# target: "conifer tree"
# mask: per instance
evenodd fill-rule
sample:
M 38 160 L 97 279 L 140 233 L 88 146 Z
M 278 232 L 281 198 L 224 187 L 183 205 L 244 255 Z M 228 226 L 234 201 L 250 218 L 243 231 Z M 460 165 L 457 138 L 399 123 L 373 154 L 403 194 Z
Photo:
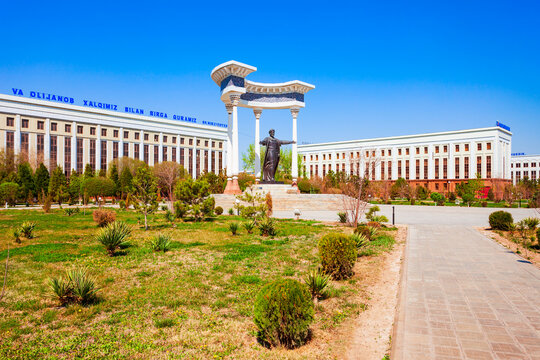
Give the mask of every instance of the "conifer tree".
M 35 190 L 37 194 L 38 198 L 42 196 L 46 196 L 48 193 L 48 189 L 50 178 L 49 172 L 48 170 L 43 163 L 41 163 L 35 173 L 34 179 L 35 181 Z
M 19 187 L 19 194 L 20 198 L 26 201 L 34 197 L 35 191 L 35 184 L 33 172 L 28 162 L 24 162 L 20 164 L 19 163 L 17 175 Z
M 150 168 L 146 165 L 145 165 L 138 168 L 135 176 L 132 181 L 132 186 L 130 196 L 134 201 L 134 206 L 140 213 L 144 215 L 145 227 L 146 231 L 148 227 L 147 222 L 147 216 L 155 211 L 158 207 L 158 192 L 157 181 Z
M 66 178 L 64 173 L 62 167 L 58 166 L 52 173 L 51 178 L 49 184 L 49 195 L 61 206 L 62 201 L 67 189 L 66 188 Z

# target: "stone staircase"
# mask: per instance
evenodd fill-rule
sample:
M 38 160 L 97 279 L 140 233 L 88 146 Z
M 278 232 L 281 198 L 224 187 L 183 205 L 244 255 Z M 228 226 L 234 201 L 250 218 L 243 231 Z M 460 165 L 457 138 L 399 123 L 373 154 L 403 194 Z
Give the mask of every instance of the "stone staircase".
M 326 194 L 272 194 L 273 211 L 293 211 L 297 209 L 301 211 L 343 211 L 344 207 L 344 195 Z M 233 208 L 236 200 L 235 195 L 213 194 L 216 201 L 216 206 L 220 206 L 227 212 L 229 208 Z

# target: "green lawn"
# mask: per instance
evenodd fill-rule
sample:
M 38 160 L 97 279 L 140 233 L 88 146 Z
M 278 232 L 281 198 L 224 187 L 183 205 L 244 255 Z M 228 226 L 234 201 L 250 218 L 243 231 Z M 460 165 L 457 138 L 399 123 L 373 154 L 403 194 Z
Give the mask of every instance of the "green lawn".
M 295 351 L 268 350 L 257 343 L 252 318 L 253 300 L 260 288 L 268 282 L 283 277 L 302 279 L 309 270 L 318 266 L 317 240 L 329 231 L 345 231 L 349 229 L 308 221 L 278 220 L 278 236 L 271 238 L 249 235 L 242 227 L 238 236 L 231 236 L 227 222 L 243 220 L 234 216 L 222 216 L 210 222 L 178 222 L 173 229 L 158 213 L 150 220 L 151 229 L 145 232 L 137 222 L 138 214 L 119 210 L 116 217 L 136 227 L 131 237 L 131 246 L 120 255 L 111 258 L 93 238 L 96 228 L 90 212 L 67 217 L 58 209 L 49 214 L 34 210 L 0 210 L 0 256 L 2 274 L 9 244 L 10 256 L 6 296 L 0 303 L 0 358 L 28 359 L 35 358 L 173 358 L 199 359 L 278 358 L 333 358 L 337 351 L 328 340 L 338 337 L 340 323 L 365 309 L 360 294 L 369 291 L 361 284 L 362 274 L 355 274 L 355 281 L 333 282 L 333 297 L 318 304 L 313 329 L 315 338 L 307 345 Z M 89 306 L 71 305 L 62 308 L 50 294 L 47 283 L 49 277 L 62 275 L 65 270 L 76 266 L 88 267 L 100 289 L 98 302 Z M 26 219 L 37 222 L 35 239 L 22 239 L 22 244 L 15 244 L 10 230 Z M 147 245 L 148 238 L 159 232 L 169 233 L 174 241 L 171 250 L 165 253 L 154 253 Z M 393 248 L 393 231 L 387 231 L 365 255 L 374 255 Z

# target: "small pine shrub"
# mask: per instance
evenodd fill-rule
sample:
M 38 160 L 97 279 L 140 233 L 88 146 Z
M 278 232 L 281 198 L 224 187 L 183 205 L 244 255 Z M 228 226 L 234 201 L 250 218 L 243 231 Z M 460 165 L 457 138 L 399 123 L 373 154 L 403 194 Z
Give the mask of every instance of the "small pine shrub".
M 233 208 L 229 208 L 228 213 L 230 215 L 234 215 L 234 211 Z
M 277 232 L 275 222 L 272 218 L 266 217 L 259 222 L 258 227 L 261 235 L 264 236 L 272 236 L 270 237 L 276 236 Z
M 346 223 L 347 221 L 347 213 L 345 212 L 338 212 L 338 216 L 340 224 L 341 223 Z
M 322 269 L 326 274 L 331 275 L 333 279 L 338 280 L 345 279 L 353 275 L 353 269 L 357 256 L 356 244 L 354 242 L 349 236 L 341 233 L 330 233 L 321 238 L 318 245 Z
M 309 329 L 314 317 L 314 305 L 309 291 L 307 286 L 295 280 L 287 279 L 282 279 L 268 284 L 261 289 L 256 298 L 254 308 L 254 322 L 258 329 L 258 337 L 260 341 L 269 346 L 282 346 L 288 348 L 294 348 L 300 346 L 306 342 L 309 336 Z
M 236 222 L 232 222 L 227 226 L 229 226 L 229 230 L 230 230 L 233 236 L 236 235 L 239 228 L 239 224 Z
M 326 299 L 329 295 L 328 289 L 329 282 L 331 278 L 330 275 L 325 274 L 319 269 L 309 272 L 304 279 L 304 281 L 308 288 L 310 292 L 313 299 Z
M 127 239 L 131 233 L 131 228 L 125 222 L 118 221 L 109 224 L 103 228 L 99 230 L 95 238 L 99 242 L 104 245 L 105 248 L 110 256 L 113 256 L 116 250 L 120 248 L 128 246 Z
M 511 214 L 507 212 L 503 211 L 497 211 L 492 213 L 491 213 L 489 217 L 489 222 L 491 229 L 498 230 L 506 231 L 510 230 L 511 226 L 512 223 L 513 225 L 513 218 Z
M 15 242 L 20 244 L 21 242 L 21 232 L 20 228 L 17 228 L 13 229 L 13 235 Z
M 36 225 L 34 222 L 24 221 L 20 226 L 20 232 L 22 236 L 28 239 L 32 239 L 34 236 L 34 230 Z
M 173 206 L 174 206 L 175 213 L 176 217 L 181 219 L 182 218 L 185 216 L 188 210 L 188 207 L 184 202 L 180 201 L 176 201 Z
M 214 211 L 217 216 L 218 214 L 218 216 L 223 214 L 223 208 L 220 206 L 216 206 L 218 207 L 215 207 Z
M 43 205 L 42 207 L 45 213 L 49 213 L 51 208 L 52 202 L 52 197 L 49 195 L 48 194 L 45 198 L 44 196 Z
M 101 209 L 98 209 L 93 211 L 93 219 L 99 227 L 104 227 L 111 223 L 113 223 L 116 219 L 116 214 L 114 211 Z
M 243 225 L 244 229 L 246 230 L 248 234 L 252 234 L 255 227 L 255 222 L 253 221 L 247 221 L 249 222 L 244 222 Z
M 150 247 L 155 251 L 161 251 L 165 252 L 169 250 L 170 249 L 171 241 L 171 236 L 166 234 L 158 234 L 150 239 Z

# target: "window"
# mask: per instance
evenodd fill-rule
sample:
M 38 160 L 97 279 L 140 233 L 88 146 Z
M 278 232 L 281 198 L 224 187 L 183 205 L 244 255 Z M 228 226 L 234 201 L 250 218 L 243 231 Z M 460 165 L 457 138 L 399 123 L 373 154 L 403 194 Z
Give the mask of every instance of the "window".
M 326 160 L 326 154 L 323 154 L 323 160 Z
M 443 179 L 447 179 L 448 177 L 447 175 L 448 171 L 448 160 L 449 159 L 445 158 L 443 160 Z
M 448 147 L 446 144 L 443 148 L 444 153 L 447 153 L 448 151 Z
M 381 150 L 381 156 L 385 156 L 385 150 L 383 150 L 385 149 Z M 338 152 L 337 157 L 339 160 L 339 154 Z
M 135 138 L 135 140 L 139 140 L 140 138 L 140 133 L 139 132 L 135 132 L 135 136 L 134 134 Z
M 28 157 L 29 153 L 29 134 L 27 133 L 22 133 L 20 134 L 21 146 L 21 151 L 23 154 L 23 156 Z
M 219 169 L 222 169 L 223 161 L 222 156 L 223 156 L 221 151 L 220 153 L 219 151 Z M 220 146 L 221 148 L 221 144 L 220 142 Z
M 531 179 L 532 181 L 536 181 L 537 177 L 537 175 L 536 171 L 532 171 L 531 174 Z
M 392 152 L 390 148 L 388 151 L 388 156 L 391 156 Z
M 124 139 L 128 139 L 129 137 L 129 131 L 124 131 L 123 136 Z
M 65 124 L 65 132 L 70 133 L 71 133 L 71 125 L 69 124 Z
M 398 155 L 402 155 L 402 149 L 398 149 Z
M 415 169 L 416 177 L 415 177 L 416 179 L 420 179 L 420 161 L 418 158 L 416 161 L 416 165 Z M 419 151 L 419 148 L 418 149 Z
M 487 143 L 486 144 L 486 148 L 487 150 L 491 150 L 491 143 L 489 142 Z
M 57 131 L 57 123 L 53 122 L 51 124 L 51 131 Z
M 460 178 L 460 158 L 456 158 L 454 159 L 455 165 L 455 178 L 458 179 Z
M 477 156 L 477 175 L 483 176 L 482 175 L 482 158 L 481 156 Z
M 486 178 L 488 178 L 488 179 L 492 177 L 491 168 L 491 156 L 486 156 Z
M 42 134 L 37 134 L 37 142 L 36 147 L 38 158 L 41 159 L 43 158 L 44 150 L 44 135 Z
M 149 134 L 144 134 L 144 141 L 148 141 L 149 139 Z
M 129 142 L 128 144 L 127 142 L 123 144 L 123 156 L 125 157 L 129 157 Z
M 184 144 L 185 142 L 185 138 L 181 137 L 180 140 L 180 144 Z
M 470 163 L 469 157 L 465 157 L 464 160 L 464 177 L 465 179 L 469 179 L 469 161 Z
M 103 128 L 101 130 L 101 136 L 107 136 L 107 129 Z
M 478 143 L 477 146 L 477 150 L 480 151 L 482 150 L 482 143 Z
M 162 157 L 163 161 L 167 161 L 168 157 L 168 151 L 166 146 L 163 146 L 162 153 Z
M 50 171 L 52 172 L 57 166 L 57 136 L 50 136 L 49 154 L 50 166 Z
M 460 148 L 460 146 L 459 145 L 455 145 L 455 152 L 459 152 Z
M 64 137 L 64 170 L 71 173 L 71 167 L 72 169 L 71 160 L 71 138 L 67 137 Z
M 401 178 L 402 176 L 402 162 L 400 159 L 398 162 L 398 178 Z
M 91 127 L 90 130 L 90 135 L 96 135 L 96 129 L 95 127 Z
M 338 152 L 336 155 L 336 159 L 340 159 L 340 155 Z M 305 162 L 305 159 L 304 160 Z
M 27 119 L 22 119 L 22 122 L 21 127 L 24 128 L 28 128 L 29 126 L 29 120 Z
M 176 139 L 178 139 L 174 136 L 173 138 L 172 136 L 172 143 L 175 144 L 176 144 Z M 215 147 L 215 142 L 212 142 L 212 147 Z
M 332 154 L 327 155 L 329 156 L 329 160 L 333 159 L 332 158 Z
M 523 167 L 526 168 L 528 168 L 529 163 L 523 163 Z
M 14 149 L 14 133 L 12 132 L 6 132 L 6 148 L 9 150 L 13 151 Z
M 424 147 L 424 154 L 428 154 L 428 147 Z
M 149 145 L 144 145 L 144 150 L 143 148 L 144 154 L 143 152 L 144 161 L 147 165 L 149 161 Z
M 119 130 L 113 130 L 113 136 L 114 138 L 118 138 L 119 136 Z
M 83 139 L 78 138 L 76 144 L 76 151 L 77 169 L 78 173 L 83 173 Z
M 465 144 L 464 147 L 465 145 L 465 151 L 468 152 L 469 150 L 469 144 Z
M 100 158 L 101 165 L 101 169 L 106 171 L 107 169 L 107 142 L 106 140 L 102 140 L 101 143 L 101 160 Z
M 537 164 L 535 163 L 537 162 L 533 162 L 532 164 L 531 162 L 531 167 L 535 168 Z
M 188 167 L 188 173 L 191 174 L 193 173 L 193 160 L 192 162 L 193 156 L 193 149 L 190 148 L 188 151 L 188 159 L 187 163 Z M 192 139 L 190 139 L 191 141 L 192 143 Z
M 117 142 L 113 142 L 113 159 L 117 159 L 119 155 L 119 143 Z
M 428 179 L 428 159 L 424 159 L 424 164 L 423 175 L 423 179 L 426 180 Z
M 435 159 L 435 179 L 439 179 L 440 160 L 441 159 Z
M 223 147 L 223 143 L 222 142 L 219 143 L 219 147 L 221 149 Z M 220 153 L 220 154 L 222 154 Z M 222 156 L 220 155 L 220 156 Z M 220 168 L 221 168 L 221 167 Z
M 435 153 L 439 153 L 439 146 L 435 146 Z
M 322 175 L 324 178 L 326 175 L 326 164 L 323 164 L 322 167 L 323 172 Z
M 95 139 L 90 139 L 90 146 L 89 150 L 90 154 L 90 164 L 93 171 L 95 171 L 96 159 L 96 143 Z M 95 127 L 94 130 L 95 132 Z
M 380 179 L 383 180 L 385 179 L 384 175 L 385 167 L 385 162 L 383 161 L 381 161 L 380 172 Z M 338 169 L 339 171 L 339 168 Z
M 388 161 L 387 170 L 388 175 L 388 179 L 392 179 L 392 161 Z
M 416 147 L 416 153 L 417 155 L 420 154 L 420 148 L 418 147 Z
M 134 144 L 134 157 L 135 159 L 139 159 L 140 157 L 140 145 L 138 144 Z
M 154 164 L 157 164 L 159 161 L 159 148 L 158 146 L 154 146 Z
M 205 172 L 207 172 L 209 171 L 208 166 L 208 156 L 209 152 L 208 151 L 204 151 L 204 158 L 203 163 L 204 161 L 203 168 Z M 206 140 L 205 144 L 206 147 L 208 143 Z
M 208 147 L 209 142 L 206 140 L 205 141 L 205 145 L 203 146 Z
M 172 160 L 173 162 L 177 162 L 177 153 L 176 149 L 172 148 L 171 151 L 172 156 Z M 214 165 L 214 162 L 212 162 L 212 165 Z
M 189 139 L 189 145 L 193 145 L 193 139 Z
M 39 130 L 43 130 L 44 128 L 44 122 L 42 121 L 38 121 L 37 124 L 37 129 Z
M 521 168 L 521 163 L 516 163 L 516 168 Z
M 200 146 L 201 142 L 202 141 L 198 139 L 196 145 L 199 146 Z
M 7 117 L 6 122 L 6 126 L 13 127 L 14 125 L 14 118 L 10 117 Z
M 79 134 L 83 134 L 83 126 L 79 126 L 81 125 L 77 126 L 77 133 Z
M 159 140 L 159 135 L 154 135 L 154 142 L 158 142 Z
M 406 166 L 405 173 L 406 179 L 409 180 L 410 176 L 410 171 L 409 173 L 410 165 L 410 161 L 408 160 L 405 161 Z

